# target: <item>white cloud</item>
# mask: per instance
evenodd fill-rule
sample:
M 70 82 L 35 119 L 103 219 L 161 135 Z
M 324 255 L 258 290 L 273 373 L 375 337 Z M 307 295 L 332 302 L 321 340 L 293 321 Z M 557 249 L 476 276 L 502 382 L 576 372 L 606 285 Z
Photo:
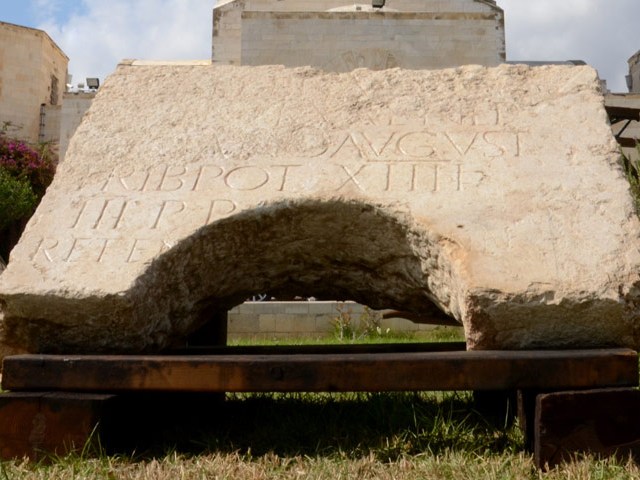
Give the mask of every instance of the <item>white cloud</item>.
M 212 10 L 216 0 L 112 0 L 100 2 L 84 0 L 32 0 L 32 4 L 40 9 L 41 18 L 49 18 L 39 26 L 47 31 L 71 59 L 69 68 L 76 83 L 88 76 L 104 77 L 115 69 L 118 62 L 124 58 L 159 59 L 206 59 L 210 58 Z M 582 59 L 596 67 L 614 90 L 621 91 L 625 89 L 624 77 L 628 72 L 627 59 L 640 48 L 640 0 L 498 0 L 498 4 L 505 10 L 506 20 L 508 58 L 518 60 L 557 60 Z
M 73 74 L 75 83 L 84 81 L 86 77 L 99 77 L 103 79 L 114 70 L 118 62 L 125 58 L 154 59 L 170 60 L 175 59 L 208 59 L 210 55 L 213 0 L 111 0 L 104 2 L 81 0 L 79 9 L 61 22 L 53 13 L 40 27 L 51 35 L 70 58 L 69 72 Z M 55 13 L 57 0 L 36 0 L 45 9 Z
M 602 77 L 607 79 L 611 89 L 617 91 L 626 91 L 624 78 L 628 71 L 627 59 L 640 48 L 640 30 L 637 23 L 640 18 L 640 2 L 636 0 L 565 0 L 561 2 L 554 0 L 525 1 L 521 0 L 498 0 L 498 4 L 505 10 L 507 37 L 507 52 L 509 60 L 583 60 L 598 69 Z

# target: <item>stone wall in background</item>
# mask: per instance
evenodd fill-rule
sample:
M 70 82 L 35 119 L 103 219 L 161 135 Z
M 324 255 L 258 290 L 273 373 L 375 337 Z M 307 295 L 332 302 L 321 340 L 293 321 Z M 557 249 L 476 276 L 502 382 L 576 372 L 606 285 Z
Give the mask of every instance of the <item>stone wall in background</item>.
M 454 0 L 431 2 L 403 0 L 389 0 L 383 9 L 375 9 L 369 4 L 348 4 L 343 1 L 284 1 L 224 1 L 214 9 L 213 49 L 212 58 L 215 64 L 255 65 L 278 64 L 289 66 L 312 66 L 328 71 L 344 72 L 363 67 L 377 70 L 387 68 L 432 69 L 471 64 L 495 66 L 505 61 L 504 14 L 493 2 L 470 0 Z
M 248 338 L 267 339 L 295 338 L 300 337 L 315 338 L 324 337 L 334 334 L 336 330 L 336 323 L 340 318 L 351 320 L 355 329 L 361 332 L 372 327 L 374 321 L 379 323 L 382 335 L 388 330 L 394 334 L 403 333 L 418 336 L 422 333 L 433 331 L 433 325 L 418 324 L 402 318 L 382 318 L 382 312 L 372 310 L 360 304 L 353 302 L 311 301 L 280 302 L 276 301 L 265 301 L 263 302 L 244 302 L 228 312 L 228 332 L 230 340 Z
M 84 115 L 89 108 L 97 92 L 74 92 L 74 93 L 64 93 L 64 100 L 59 131 L 60 144 L 59 145 L 59 151 L 60 159 L 63 160 L 70 140 L 77 127 L 79 126 Z
M 44 31 L 0 22 L 0 122 L 10 121 L 13 126 L 20 127 L 15 133 L 16 137 L 33 143 L 50 138 L 41 138 L 41 106 L 61 106 L 62 97 L 66 87 L 68 58 Z

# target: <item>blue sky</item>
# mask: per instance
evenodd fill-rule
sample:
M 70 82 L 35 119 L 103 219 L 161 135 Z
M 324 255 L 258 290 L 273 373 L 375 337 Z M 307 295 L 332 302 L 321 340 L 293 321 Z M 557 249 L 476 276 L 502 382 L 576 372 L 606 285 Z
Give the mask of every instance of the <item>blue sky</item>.
M 53 0 L 49 1 L 33 0 L 0 0 L 1 9 L 0 18 L 4 21 L 30 27 L 36 28 L 45 23 L 52 20 L 58 24 L 63 24 L 67 22 L 75 15 L 82 15 L 87 13 L 87 9 L 82 1 Z
M 216 0 L 109 0 L 104 2 L 84 0 L 0 0 L 0 21 L 44 29 L 71 59 L 69 69 L 75 83 L 83 81 L 87 76 L 104 78 L 114 70 L 119 60 L 126 58 L 155 59 L 206 59 L 210 57 L 211 30 L 211 11 Z M 509 60 L 558 60 L 581 59 L 596 67 L 613 91 L 626 91 L 624 76 L 628 73 L 627 59 L 640 48 L 640 0 L 498 0 L 498 4 L 505 10 L 507 35 L 507 54 Z

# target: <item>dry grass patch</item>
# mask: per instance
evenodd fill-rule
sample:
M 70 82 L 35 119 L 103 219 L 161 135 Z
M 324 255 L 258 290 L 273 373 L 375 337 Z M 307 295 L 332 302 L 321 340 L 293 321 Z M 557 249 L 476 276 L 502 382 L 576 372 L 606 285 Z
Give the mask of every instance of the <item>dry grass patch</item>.
M 610 460 L 602 461 L 587 458 L 546 473 L 536 471 L 530 457 L 524 454 L 489 454 L 485 456 L 472 455 L 462 452 L 447 452 L 439 455 L 404 456 L 392 462 L 381 462 L 374 453 L 354 460 L 340 456 L 324 457 L 283 457 L 273 454 L 256 457 L 236 453 L 228 454 L 217 453 L 195 456 L 168 455 L 162 458 L 140 461 L 131 461 L 124 458 L 104 457 L 93 459 L 69 457 L 49 466 L 36 466 L 26 463 L 4 463 L 0 479 L 49 480 L 95 479 L 116 480 L 146 480 L 219 479 L 242 480 L 283 479 L 354 479 L 363 480 L 372 479 L 391 480 L 500 479 L 591 480 L 640 479 L 640 471 L 635 464 Z

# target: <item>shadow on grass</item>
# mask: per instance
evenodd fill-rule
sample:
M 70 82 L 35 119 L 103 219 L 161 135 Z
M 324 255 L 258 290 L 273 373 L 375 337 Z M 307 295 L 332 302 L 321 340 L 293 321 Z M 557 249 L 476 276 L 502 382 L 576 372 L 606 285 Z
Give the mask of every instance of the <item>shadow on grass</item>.
M 225 402 L 218 397 L 165 398 L 151 407 L 143 399 L 137 408 L 128 408 L 127 420 L 115 430 L 107 432 L 107 452 L 129 452 L 133 449 L 144 457 L 165 455 L 169 451 L 190 454 L 213 452 L 236 452 L 248 456 L 259 456 L 269 453 L 285 456 L 343 456 L 352 459 L 370 453 L 383 461 L 394 460 L 403 455 L 457 451 L 481 453 L 522 450 L 522 439 L 516 426 L 490 422 L 475 410 L 472 394 L 462 393 L 307 394 L 260 394 L 227 396 Z

